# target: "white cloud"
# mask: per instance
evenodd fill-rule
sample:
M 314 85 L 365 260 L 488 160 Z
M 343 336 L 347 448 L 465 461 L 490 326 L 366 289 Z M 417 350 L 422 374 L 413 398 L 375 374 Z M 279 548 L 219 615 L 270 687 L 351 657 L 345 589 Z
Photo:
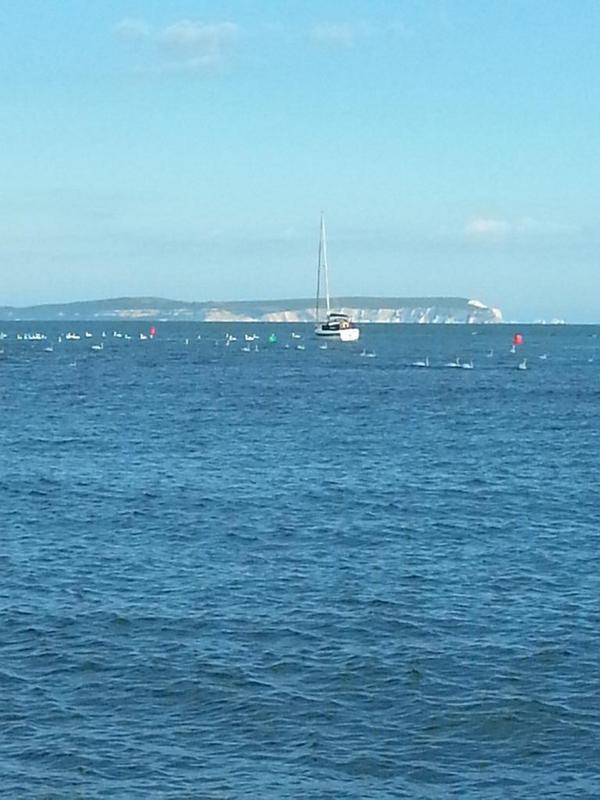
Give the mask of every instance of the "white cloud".
M 147 22 L 141 19 L 131 18 L 125 18 L 115 25 L 113 30 L 116 36 L 123 39 L 130 40 L 143 40 L 148 38 L 151 34 L 151 27 Z
M 188 20 L 181 20 L 170 25 L 160 31 L 157 37 L 157 42 L 167 56 L 191 67 L 199 67 L 216 65 L 224 60 L 239 37 L 239 27 L 233 23 L 227 22 L 207 24 Z
M 582 230 L 578 226 L 561 221 L 549 220 L 541 220 L 528 216 L 508 219 L 489 217 L 477 217 L 468 221 L 463 229 L 464 236 L 472 241 L 497 241 L 509 239 L 517 240 L 564 237 L 577 235 Z
M 160 29 L 154 30 L 146 21 L 139 19 L 127 18 L 120 21 L 113 29 L 114 34 L 123 40 L 134 41 L 151 47 L 161 58 L 163 67 L 199 69 L 217 66 L 224 62 L 230 54 L 240 35 L 240 28 L 232 22 L 205 23 L 186 19 L 176 21 Z M 143 65 L 137 67 L 142 71 L 148 71 Z
M 481 217 L 470 220 L 465 227 L 465 233 L 468 238 L 486 240 L 495 240 L 502 239 L 509 235 L 513 230 L 513 226 L 509 221 L 502 219 Z

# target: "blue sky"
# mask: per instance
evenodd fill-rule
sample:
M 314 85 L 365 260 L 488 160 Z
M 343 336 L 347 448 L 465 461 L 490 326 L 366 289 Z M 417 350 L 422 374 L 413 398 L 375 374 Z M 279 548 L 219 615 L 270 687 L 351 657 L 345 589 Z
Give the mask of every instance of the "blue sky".
M 600 45 L 600 4 L 594 0 L 408 0 L 221 2 L 137 0 L 23 0 L 2 5 L 0 60 L 0 272 L 2 279 L 1 305 L 145 294 L 201 300 L 312 296 L 320 210 L 326 211 L 332 289 L 338 294 L 471 296 L 500 307 L 510 319 L 553 318 L 600 322 Z

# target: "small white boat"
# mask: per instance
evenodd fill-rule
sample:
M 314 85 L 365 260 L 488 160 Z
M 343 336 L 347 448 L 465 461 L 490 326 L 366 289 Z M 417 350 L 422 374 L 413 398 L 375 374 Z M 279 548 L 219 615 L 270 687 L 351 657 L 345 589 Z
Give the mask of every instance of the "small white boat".
M 292 332 L 291 334 L 291 338 L 296 339 L 301 339 L 302 337 L 302 335 L 295 332 Z
M 547 360 L 548 356 L 548 354 L 546 353 L 539 355 L 539 359 L 542 360 Z
M 328 349 L 328 347 L 326 343 L 319 345 L 319 349 L 324 350 Z
M 44 351 L 49 353 L 53 352 L 54 348 L 52 346 L 48 346 L 44 348 Z
M 85 338 L 92 338 L 93 336 L 92 332 L 86 331 L 84 335 L 85 335 Z
M 98 344 L 95 344 L 91 345 L 91 350 L 94 351 L 102 351 L 104 348 L 104 344 L 102 343 Z
M 510 353 L 513 354 L 517 353 L 516 352 L 516 345 L 514 344 L 512 344 L 510 349 Z
M 374 351 L 370 351 L 365 348 L 360 354 L 361 357 L 370 358 L 374 358 L 376 357 L 376 353 Z
M 517 368 L 520 370 L 527 370 L 527 361 L 528 360 L 524 359 L 519 363 Z
M 468 361 L 470 362 L 465 362 L 460 365 L 462 369 L 470 370 L 474 369 L 474 364 L 472 360 Z
M 148 336 L 146 334 L 142 333 L 139 334 L 139 339 L 142 340 L 147 340 L 148 338 Z
M 422 368 L 426 368 L 430 366 L 429 360 L 427 356 L 424 360 L 420 360 L 413 362 L 412 362 L 411 366 L 413 367 Z
M 296 349 L 302 351 L 306 350 L 305 349 L 305 346 L 301 344 L 297 344 L 299 345 L 296 345 Z
M 491 348 L 488 352 L 486 357 L 488 358 L 492 358 L 494 355 L 494 350 L 492 349 Z
M 65 337 L 66 340 L 75 341 L 80 340 L 81 337 L 76 333 L 72 332 L 68 332 Z

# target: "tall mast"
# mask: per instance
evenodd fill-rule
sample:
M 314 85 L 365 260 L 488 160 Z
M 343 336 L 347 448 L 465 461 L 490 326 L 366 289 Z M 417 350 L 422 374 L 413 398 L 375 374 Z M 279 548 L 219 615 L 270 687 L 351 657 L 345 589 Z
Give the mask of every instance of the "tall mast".
M 319 243 L 318 255 L 317 278 L 316 294 L 315 315 L 315 321 L 319 322 L 320 289 L 321 277 L 321 270 L 322 248 L 322 216 L 321 218 L 321 229 Z
M 321 212 L 321 229 L 319 237 L 319 258 L 317 266 L 317 298 L 315 302 L 315 318 L 318 323 L 319 319 L 321 292 L 321 275 L 325 286 L 325 304 L 327 308 L 327 316 L 329 316 L 329 276 L 327 270 L 327 244 L 325 240 L 325 218 Z
M 315 320 L 319 322 L 321 281 L 323 277 L 325 293 L 327 316 L 330 312 L 330 303 L 328 277 L 327 257 L 326 250 L 326 239 L 324 219 L 324 215 L 321 213 L 320 232 L 318 258 L 316 299 L 315 314 Z
M 325 292 L 327 313 L 329 316 L 330 310 L 330 301 L 328 277 L 327 253 L 326 250 L 326 239 L 324 217 L 322 213 L 321 218 L 321 236 L 320 234 L 322 260 L 324 277 Z

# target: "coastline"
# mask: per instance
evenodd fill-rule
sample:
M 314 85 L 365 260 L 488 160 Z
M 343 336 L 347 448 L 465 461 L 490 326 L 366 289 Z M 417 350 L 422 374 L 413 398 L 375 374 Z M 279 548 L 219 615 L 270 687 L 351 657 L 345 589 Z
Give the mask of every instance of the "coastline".
M 251 301 L 213 301 L 193 302 L 143 297 L 128 297 L 103 300 L 15 307 L 10 306 L 0 307 L 0 321 L 144 321 L 153 320 L 164 321 L 271 323 L 314 323 L 316 319 L 313 299 L 294 299 Z M 497 324 L 503 321 L 502 311 L 477 300 L 454 297 L 339 297 L 331 299 L 335 308 L 348 315 L 358 323 L 372 323 L 395 324 L 401 323 L 464 324 Z

